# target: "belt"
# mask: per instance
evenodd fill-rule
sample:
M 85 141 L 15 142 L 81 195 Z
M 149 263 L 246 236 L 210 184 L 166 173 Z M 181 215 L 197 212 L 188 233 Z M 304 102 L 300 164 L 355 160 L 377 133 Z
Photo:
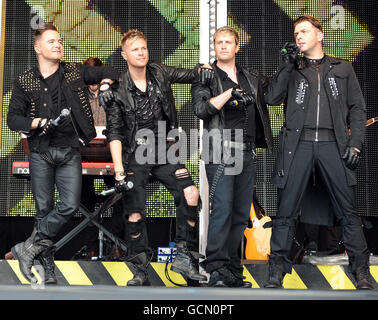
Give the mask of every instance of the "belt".
M 335 134 L 333 129 L 329 129 L 319 128 L 318 131 L 318 141 L 326 142 L 335 141 L 336 141 L 336 139 Z M 300 140 L 305 141 L 315 141 L 316 133 L 316 129 L 307 128 L 303 128 L 302 132 L 301 133 Z
M 252 142 L 238 142 L 225 140 L 224 142 L 223 140 L 223 146 L 227 148 L 231 148 L 240 150 L 245 151 L 251 151 L 255 149 L 255 144 Z

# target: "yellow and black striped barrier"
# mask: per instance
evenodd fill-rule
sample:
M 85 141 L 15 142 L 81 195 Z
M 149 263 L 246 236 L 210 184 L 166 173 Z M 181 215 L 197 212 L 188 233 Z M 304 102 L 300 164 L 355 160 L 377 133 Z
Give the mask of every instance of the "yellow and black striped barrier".
M 105 261 L 55 261 L 57 280 L 58 278 L 58 285 L 67 286 L 82 286 L 105 285 L 126 286 L 127 281 L 133 277 L 132 267 L 127 262 Z M 347 267 L 342 265 L 316 265 L 304 264 L 294 266 L 291 274 L 287 274 L 284 279 L 283 285 L 285 289 L 318 289 L 341 290 L 356 290 L 354 277 L 347 271 Z M 29 284 L 28 280 L 20 273 L 18 260 L 0 260 L 0 285 L 10 285 Z M 268 265 L 264 264 L 246 264 L 244 267 L 244 275 L 246 280 L 252 282 L 252 289 L 262 288 L 268 274 Z M 152 286 L 157 286 L 176 287 L 166 276 L 166 263 L 151 263 L 148 270 L 150 281 Z M 170 271 L 170 264 L 168 264 L 168 275 L 174 283 L 182 285 L 187 285 L 186 281 L 180 274 Z M 378 266 L 372 265 L 370 271 L 375 282 L 374 285 L 378 289 Z M 36 270 L 33 267 L 33 271 L 38 279 L 40 278 Z

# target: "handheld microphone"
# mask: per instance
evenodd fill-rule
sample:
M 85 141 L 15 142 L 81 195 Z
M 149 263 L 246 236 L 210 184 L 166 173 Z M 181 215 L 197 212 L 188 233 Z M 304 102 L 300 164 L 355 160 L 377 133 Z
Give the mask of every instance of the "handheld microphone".
M 116 192 L 114 186 L 113 188 L 106 190 L 102 191 L 99 193 L 97 194 L 103 196 L 107 196 L 112 194 Z M 132 189 L 133 187 L 133 183 L 132 181 L 128 181 L 124 186 L 123 184 L 124 191 L 128 191 Z
M 281 54 L 289 54 L 297 52 L 299 52 L 300 48 L 297 44 L 294 44 L 286 46 L 280 50 Z
M 42 128 L 42 132 L 38 135 L 41 136 L 43 136 L 47 134 L 54 129 L 51 128 L 57 127 L 63 119 L 67 117 L 70 113 L 70 110 L 65 108 L 66 109 L 63 109 L 58 117 L 54 120 L 48 120 Z
M 70 114 L 70 110 L 69 110 L 65 108 L 65 109 L 62 110 L 60 114 L 56 119 L 52 121 L 52 123 L 54 126 L 58 126 L 60 122 Z
M 280 54 L 287 54 L 288 52 L 289 51 L 285 48 L 282 48 L 280 52 L 282 53 Z

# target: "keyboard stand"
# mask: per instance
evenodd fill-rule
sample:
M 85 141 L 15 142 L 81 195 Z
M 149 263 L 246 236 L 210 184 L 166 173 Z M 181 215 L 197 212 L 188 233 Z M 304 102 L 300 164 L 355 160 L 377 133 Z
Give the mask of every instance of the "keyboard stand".
M 92 213 L 88 211 L 84 205 L 80 204 L 79 210 L 85 217 L 85 219 L 56 243 L 56 252 L 71 240 L 91 223 L 104 233 L 114 244 L 119 246 L 126 254 L 128 250 L 124 241 L 116 236 L 108 230 L 96 220 L 95 221 L 96 217 L 100 216 L 108 210 L 115 203 L 122 198 L 123 195 L 118 193 L 113 193 Z

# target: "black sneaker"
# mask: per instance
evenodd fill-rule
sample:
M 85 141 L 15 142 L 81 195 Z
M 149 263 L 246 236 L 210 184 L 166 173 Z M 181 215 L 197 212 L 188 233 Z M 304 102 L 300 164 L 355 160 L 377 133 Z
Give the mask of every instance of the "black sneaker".
M 225 267 L 221 267 L 221 268 L 214 270 L 210 275 L 210 279 L 208 285 L 208 286 L 213 287 L 230 287 L 233 285 L 234 281 L 234 277 L 230 271 Z
M 252 283 L 248 281 L 244 281 L 245 277 L 241 275 L 235 275 L 231 270 L 232 278 L 233 278 L 232 281 L 231 285 L 229 285 L 230 287 L 241 288 L 252 288 Z

